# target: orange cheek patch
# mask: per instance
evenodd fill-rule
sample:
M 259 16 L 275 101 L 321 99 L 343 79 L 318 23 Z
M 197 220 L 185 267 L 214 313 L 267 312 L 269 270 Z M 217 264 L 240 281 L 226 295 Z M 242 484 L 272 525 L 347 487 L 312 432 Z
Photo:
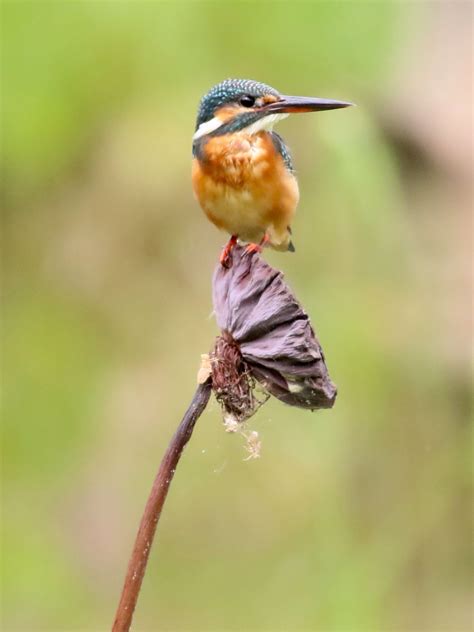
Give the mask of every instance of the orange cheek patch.
M 220 120 L 224 123 L 229 121 L 234 118 L 238 113 L 242 109 L 235 105 L 225 105 L 217 110 L 214 115 L 214 116 Z

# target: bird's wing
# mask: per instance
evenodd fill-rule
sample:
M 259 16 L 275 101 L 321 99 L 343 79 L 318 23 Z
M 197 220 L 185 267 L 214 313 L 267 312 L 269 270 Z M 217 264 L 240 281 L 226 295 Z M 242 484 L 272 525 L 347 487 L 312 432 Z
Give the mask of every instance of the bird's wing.
M 293 174 L 295 171 L 293 164 L 291 155 L 288 148 L 279 134 L 273 131 L 271 134 L 275 149 L 279 152 L 282 157 L 286 167 Z

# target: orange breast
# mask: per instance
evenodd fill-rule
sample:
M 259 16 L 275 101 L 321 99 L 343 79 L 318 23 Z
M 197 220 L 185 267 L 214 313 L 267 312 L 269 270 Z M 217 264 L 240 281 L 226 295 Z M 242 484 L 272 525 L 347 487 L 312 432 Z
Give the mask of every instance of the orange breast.
M 280 155 L 275 149 L 270 134 L 263 132 L 251 136 L 243 133 L 213 137 L 205 145 L 202 159 L 193 161 L 193 186 L 196 197 L 208 217 L 216 226 L 238 236 L 243 240 L 255 242 L 260 240 L 267 231 L 274 236 L 275 244 L 282 235 L 286 236 L 297 206 L 299 195 L 296 179 L 286 168 Z

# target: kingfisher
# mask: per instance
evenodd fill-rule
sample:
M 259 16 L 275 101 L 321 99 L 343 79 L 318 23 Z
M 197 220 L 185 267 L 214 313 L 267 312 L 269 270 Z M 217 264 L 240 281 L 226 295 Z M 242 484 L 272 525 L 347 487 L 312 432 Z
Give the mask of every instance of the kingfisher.
M 221 254 L 220 261 L 223 266 L 230 266 L 230 252 L 238 240 L 248 243 L 247 252 L 260 252 L 264 244 L 278 251 L 295 251 L 291 237 L 291 225 L 299 199 L 299 190 L 291 155 L 281 136 L 273 131 L 274 124 L 293 113 L 310 112 L 344 108 L 354 104 L 348 102 L 321 98 L 285 96 L 270 86 L 253 80 L 239 79 L 227 79 L 213 87 L 200 101 L 193 140 L 193 157 L 192 180 L 195 197 L 211 222 L 231 235 Z

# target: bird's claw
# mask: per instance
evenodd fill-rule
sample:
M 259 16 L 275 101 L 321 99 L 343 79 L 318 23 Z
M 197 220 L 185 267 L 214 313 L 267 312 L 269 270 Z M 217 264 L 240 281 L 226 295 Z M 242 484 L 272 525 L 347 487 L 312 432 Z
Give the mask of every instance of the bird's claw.
M 263 248 L 269 241 L 269 236 L 266 232 L 264 236 L 261 240 L 259 244 L 253 243 L 248 244 L 248 245 L 245 250 L 245 254 L 251 254 L 258 253 L 260 254 L 262 252 Z
M 237 237 L 233 235 L 223 249 L 220 256 L 220 261 L 221 265 L 225 268 L 229 268 L 232 266 L 232 262 L 231 253 L 233 249 L 237 242 Z
M 256 253 L 261 253 L 263 249 L 262 245 L 253 243 L 251 243 L 246 246 L 245 250 L 245 254 L 250 255 Z

